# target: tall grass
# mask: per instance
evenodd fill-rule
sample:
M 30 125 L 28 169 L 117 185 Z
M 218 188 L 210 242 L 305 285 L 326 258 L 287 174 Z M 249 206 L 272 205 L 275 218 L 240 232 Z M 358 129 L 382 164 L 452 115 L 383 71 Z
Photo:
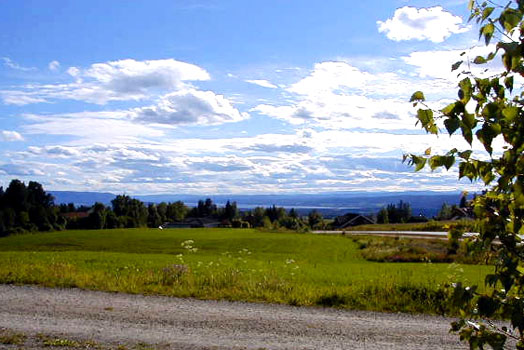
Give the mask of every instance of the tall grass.
M 478 232 L 479 229 L 477 221 L 469 219 L 463 219 L 459 220 L 449 220 L 439 221 L 431 220 L 427 222 L 419 223 L 406 223 L 384 224 L 376 224 L 362 225 L 345 228 L 344 231 L 360 231 L 358 230 L 367 231 L 423 231 L 436 232 L 440 231 L 447 232 L 450 228 L 454 228 L 468 232 Z
M 492 267 L 449 264 L 413 263 L 379 263 L 366 261 L 361 257 L 356 242 L 341 236 L 321 236 L 305 234 L 275 233 L 263 233 L 252 230 L 215 229 L 211 230 L 171 230 L 131 229 L 127 230 L 76 231 L 8 237 L 0 239 L 0 283 L 33 284 L 54 287 L 74 287 L 98 290 L 201 298 L 283 303 L 295 305 L 318 305 L 384 311 L 422 312 L 439 313 L 446 311 L 444 285 L 451 280 L 460 280 L 466 283 L 482 283 L 483 277 Z

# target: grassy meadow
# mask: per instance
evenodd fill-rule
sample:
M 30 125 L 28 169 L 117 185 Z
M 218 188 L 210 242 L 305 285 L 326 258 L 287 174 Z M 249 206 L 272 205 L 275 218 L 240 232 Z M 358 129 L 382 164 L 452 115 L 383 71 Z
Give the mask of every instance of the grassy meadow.
M 118 292 L 167 295 L 171 296 L 281 303 L 296 305 L 318 305 L 370 310 L 437 313 L 453 312 L 446 307 L 444 285 L 450 281 L 462 281 L 466 283 L 483 285 L 484 276 L 492 270 L 491 266 L 438 263 L 392 263 L 367 261 L 362 257 L 357 242 L 347 237 L 292 233 L 271 233 L 248 229 L 148 229 L 83 230 L 12 236 L 0 239 L 0 283 L 31 284 L 53 287 L 69 287 Z

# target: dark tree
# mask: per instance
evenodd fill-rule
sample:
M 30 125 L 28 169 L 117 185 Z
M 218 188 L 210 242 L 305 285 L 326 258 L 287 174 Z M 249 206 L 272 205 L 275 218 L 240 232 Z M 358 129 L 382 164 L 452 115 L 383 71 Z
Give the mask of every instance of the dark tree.
M 322 214 L 316 210 L 314 210 L 309 213 L 308 218 L 308 223 L 311 229 L 323 229 L 324 227 L 324 222 Z

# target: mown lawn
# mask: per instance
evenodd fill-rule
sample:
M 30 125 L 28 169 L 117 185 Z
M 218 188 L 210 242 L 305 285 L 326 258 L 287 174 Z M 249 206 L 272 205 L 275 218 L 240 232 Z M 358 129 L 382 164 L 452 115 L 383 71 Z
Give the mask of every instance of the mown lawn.
M 451 281 L 462 281 L 466 283 L 483 285 L 484 276 L 493 269 L 489 266 L 428 263 L 383 263 L 367 261 L 361 257 L 357 244 L 347 237 L 286 233 L 270 233 L 247 229 L 119 229 L 121 230 L 71 231 L 13 236 L 0 239 L 0 283 L 33 284 L 55 287 L 75 287 L 99 290 L 202 298 L 284 303 L 295 305 L 319 305 L 385 311 L 424 312 L 432 313 L 453 312 L 446 307 L 444 285 Z

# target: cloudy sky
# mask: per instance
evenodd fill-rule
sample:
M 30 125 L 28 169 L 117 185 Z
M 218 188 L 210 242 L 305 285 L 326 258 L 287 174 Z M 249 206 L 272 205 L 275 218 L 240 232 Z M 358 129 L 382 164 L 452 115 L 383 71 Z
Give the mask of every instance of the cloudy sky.
M 169 193 L 207 194 L 230 193 L 308 193 L 342 191 L 464 190 L 473 188 L 468 181 L 457 182 L 457 171 L 416 173 L 401 162 L 403 152 L 422 152 L 431 145 L 434 152 L 469 147 L 458 138 L 428 136 L 415 125 L 415 110 L 408 101 L 412 92 L 422 89 L 435 106 L 441 106 L 455 97 L 457 77 L 449 69 L 465 48 L 471 56 L 484 50 L 478 40 L 478 29 L 467 22 L 467 0 L 430 1 L 264 0 L 188 0 L 104 1 L 19 0 L 0 2 L 0 184 L 6 185 L 13 178 L 39 181 L 49 190 L 105 191 L 136 194 Z

